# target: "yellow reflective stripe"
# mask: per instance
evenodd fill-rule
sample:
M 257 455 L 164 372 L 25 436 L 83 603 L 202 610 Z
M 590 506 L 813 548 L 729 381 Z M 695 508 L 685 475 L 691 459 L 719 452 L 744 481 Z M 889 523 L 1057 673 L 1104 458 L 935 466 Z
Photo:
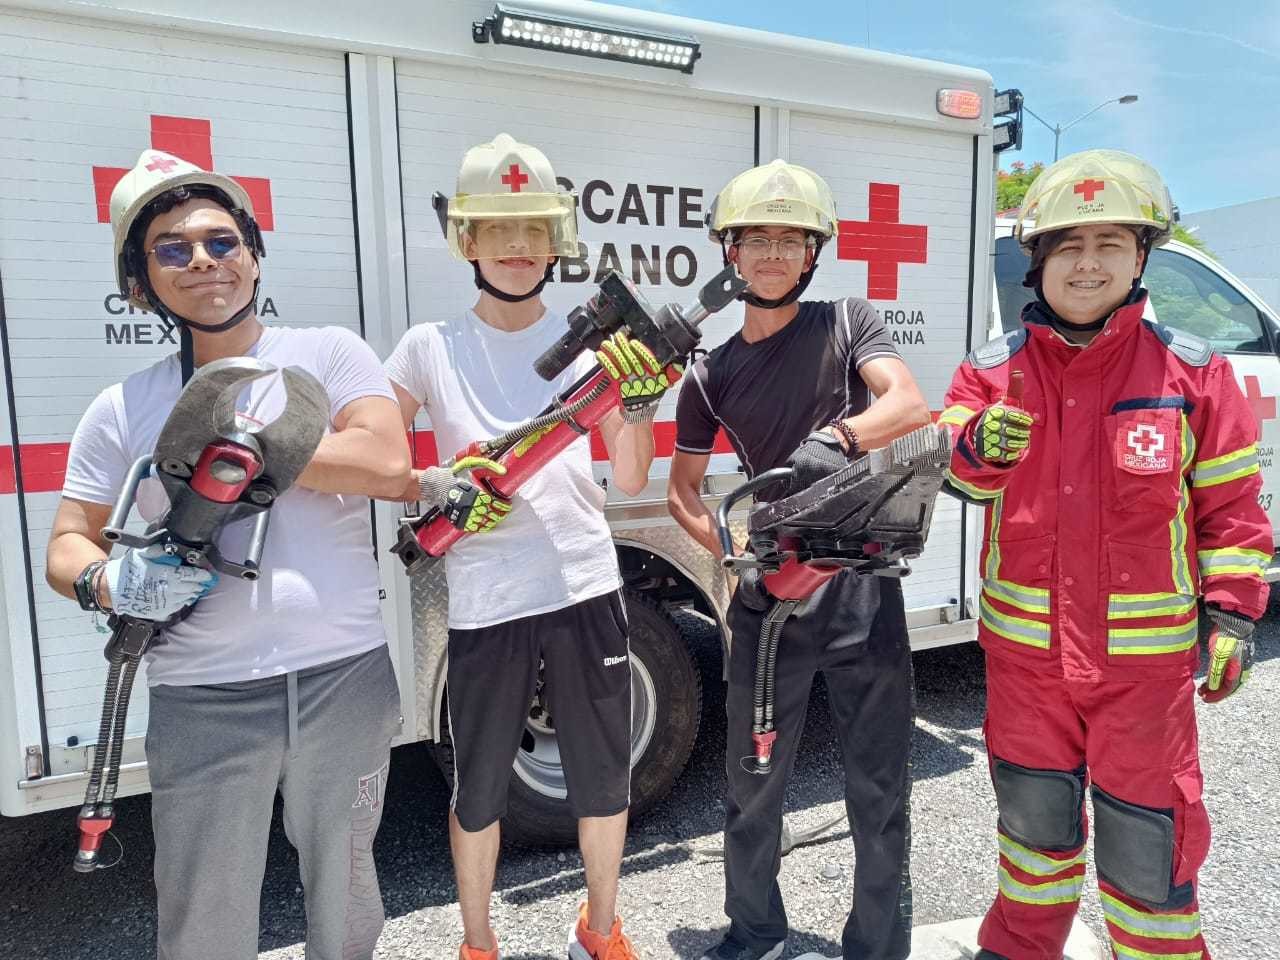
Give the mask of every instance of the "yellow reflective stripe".
M 1262 551 L 1245 548 L 1218 548 L 1197 551 L 1198 566 L 1202 577 L 1208 577 L 1218 575 L 1250 575 L 1263 576 L 1272 556 Z
M 980 600 L 980 620 L 991 631 L 1011 641 L 1042 649 L 1050 649 L 1050 628 L 1048 624 L 1008 615 L 993 608 L 984 595 Z
M 951 470 L 947 468 L 945 475 L 947 481 L 961 491 L 977 499 L 995 499 L 1001 495 L 1002 490 L 992 490 L 979 487 L 958 478 Z
M 1145 912 L 1136 909 L 1104 891 L 1100 891 L 1103 910 L 1108 922 L 1133 935 L 1161 939 L 1192 939 L 1201 933 L 1200 913 L 1180 914 Z
M 976 415 L 976 411 L 962 405 L 954 405 L 945 409 L 940 416 L 938 422 L 942 424 L 948 424 L 960 427 L 965 426 L 972 417 Z
M 1186 614 L 1196 607 L 1196 598 L 1192 595 L 1173 593 L 1148 593 L 1146 594 L 1110 594 L 1108 602 L 1108 615 L 1110 619 L 1133 619 L 1158 616 L 1176 616 Z
M 1192 486 L 1198 489 L 1222 484 L 1260 472 L 1256 443 L 1221 456 L 1196 463 L 1192 475 Z
M 982 588 L 987 594 L 1007 604 L 1031 613 L 1050 614 L 1050 590 L 1027 586 L 1003 580 L 983 580 Z
M 1003 855 L 1023 871 L 1038 876 L 1052 876 L 1066 869 L 1085 863 L 1085 853 L 1083 848 L 1077 856 L 1069 860 L 1055 860 L 1037 851 L 1020 844 L 1003 834 L 998 834 L 1000 851 Z
M 1026 884 L 1015 878 L 1002 866 L 999 870 L 999 889 L 1004 896 L 1017 902 L 1035 905 L 1051 905 L 1067 903 L 1079 900 L 1084 878 L 1083 874 L 1068 878 L 1039 884 Z
M 1198 622 L 1194 616 L 1187 624 L 1161 627 L 1127 628 L 1113 628 L 1108 630 L 1108 654 L 1115 655 L 1164 654 L 1185 651 L 1195 646 L 1198 640 Z
M 1166 953 L 1153 953 L 1137 949 L 1117 942 L 1113 939 L 1112 944 L 1117 956 L 1129 960 L 1202 960 L 1204 955 L 1202 950 L 1197 950 L 1190 952 Z
M 1173 591 L 1181 594 L 1194 595 L 1197 591 L 1190 565 L 1188 546 L 1190 539 L 1186 518 L 1191 502 L 1190 491 L 1185 477 L 1194 459 L 1196 441 L 1186 414 L 1182 413 L 1180 417 L 1182 457 L 1179 478 L 1179 498 L 1176 513 L 1169 526 L 1169 535 Z
M 999 532 L 1003 511 L 1003 498 L 997 498 L 988 509 L 988 545 L 986 563 L 984 574 L 985 578 L 991 580 L 997 580 L 1001 559 L 1001 553 L 999 541 Z

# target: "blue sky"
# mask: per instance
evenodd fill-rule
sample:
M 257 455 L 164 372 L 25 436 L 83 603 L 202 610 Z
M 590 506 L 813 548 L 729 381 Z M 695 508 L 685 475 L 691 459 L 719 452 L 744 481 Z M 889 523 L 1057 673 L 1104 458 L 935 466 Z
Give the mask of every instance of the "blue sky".
M 858 46 L 889 52 L 970 65 L 989 71 L 999 88 L 1014 86 L 1024 91 L 1027 105 L 1051 124 L 1066 124 L 1105 100 L 1132 93 L 1140 97 L 1133 105 L 1109 105 L 1062 135 L 1061 154 L 1096 146 L 1124 149 L 1144 157 L 1162 171 L 1183 213 L 1280 195 L 1280 3 L 1275 0 L 1175 0 L 1131 2 L 1076 0 L 1029 0 L 1001 5 L 920 0 L 743 0 L 731 3 L 708 0 L 612 0 L 623 5 Z M 1022 152 L 1005 154 L 1005 162 L 1052 160 L 1053 134 L 1029 116 Z

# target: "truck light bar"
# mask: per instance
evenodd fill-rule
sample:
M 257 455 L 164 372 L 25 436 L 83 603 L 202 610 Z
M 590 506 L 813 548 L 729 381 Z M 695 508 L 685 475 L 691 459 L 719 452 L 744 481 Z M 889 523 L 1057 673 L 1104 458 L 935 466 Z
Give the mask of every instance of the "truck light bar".
M 490 17 L 473 23 L 473 39 L 477 44 L 490 42 L 558 51 L 601 59 L 642 64 L 691 74 L 700 55 L 700 44 L 694 37 L 666 35 L 621 29 L 610 25 L 553 17 L 498 4 Z
M 1009 117 L 1008 121 L 993 126 L 993 151 L 998 153 L 1008 149 L 1021 150 L 1024 130 L 1023 115 L 1023 94 L 1016 87 L 996 92 L 994 100 L 994 117 L 999 118 Z

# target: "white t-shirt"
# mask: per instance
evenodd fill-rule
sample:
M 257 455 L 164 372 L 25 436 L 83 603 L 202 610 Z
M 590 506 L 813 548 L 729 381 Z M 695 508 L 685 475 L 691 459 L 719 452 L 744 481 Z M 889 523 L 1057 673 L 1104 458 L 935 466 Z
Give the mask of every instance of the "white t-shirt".
M 367 496 L 323 494 L 294 485 L 272 507 L 260 578 L 253 583 L 225 573 L 185 620 L 164 630 L 165 643 L 155 646 L 147 659 L 149 684 L 188 685 L 235 682 L 299 670 L 365 652 L 386 642 L 379 607 L 379 580 L 370 527 L 370 505 Z M 113 504 L 135 459 L 152 454 L 159 433 L 180 393 L 180 366 L 176 353 L 100 393 L 81 420 L 71 444 L 63 492 L 66 497 L 99 504 Z M 375 353 L 356 334 L 338 327 L 307 329 L 268 327 L 248 354 L 278 367 L 297 366 L 317 377 L 329 395 L 331 420 L 350 401 L 371 396 L 395 398 Z M 280 409 L 284 394 L 277 376 L 256 381 L 241 397 L 238 411 L 252 420 L 269 423 Z M 167 511 L 168 499 L 158 480 L 150 477 L 140 485 L 136 512 L 149 522 Z M 252 518 L 229 525 L 218 538 L 217 547 L 231 561 L 244 560 Z
M 607 494 L 593 480 L 589 439 L 581 436 L 523 485 L 514 498 L 514 509 L 493 531 L 467 536 L 446 553 L 446 571 L 449 587 L 449 626 L 461 629 L 472 629 L 559 609 L 619 589 L 621 582 L 614 548 L 603 510 Z M 442 460 L 476 440 L 492 438 L 536 415 L 594 365 L 594 356 L 587 351 L 551 384 L 533 370 L 534 360 L 568 328 L 564 315 L 548 311 L 534 325 L 516 332 L 499 331 L 468 310 L 454 321 L 419 324 L 408 331 L 386 363 L 387 374 L 427 409 Z

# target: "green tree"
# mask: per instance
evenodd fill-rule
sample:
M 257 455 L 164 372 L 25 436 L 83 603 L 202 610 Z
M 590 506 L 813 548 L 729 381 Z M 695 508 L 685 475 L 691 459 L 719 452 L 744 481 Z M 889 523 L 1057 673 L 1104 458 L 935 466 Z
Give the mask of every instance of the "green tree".
M 996 197 L 997 211 L 1001 213 L 1018 208 L 1032 183 L 1045 168 L 1045 163 L 1036 162 L 1028 166 L 1021 161 L 1014 161 L 1009 171 L 997 170 Z

